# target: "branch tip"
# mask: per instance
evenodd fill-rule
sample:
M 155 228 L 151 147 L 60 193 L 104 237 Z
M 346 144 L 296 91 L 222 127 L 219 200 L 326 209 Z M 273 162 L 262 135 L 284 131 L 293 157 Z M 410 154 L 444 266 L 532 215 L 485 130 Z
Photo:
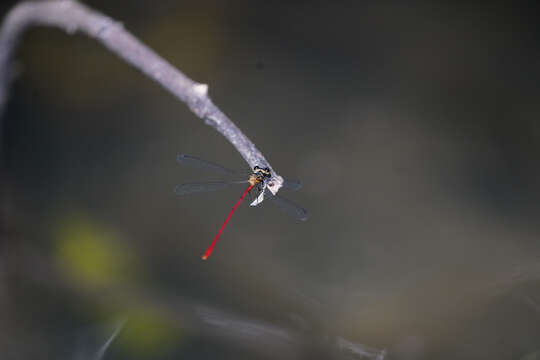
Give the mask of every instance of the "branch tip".
M 208 85 L 206 84 L 197 84 L 193 86 L 193 91 L 199 96 L 206 96 L 208 91 Z

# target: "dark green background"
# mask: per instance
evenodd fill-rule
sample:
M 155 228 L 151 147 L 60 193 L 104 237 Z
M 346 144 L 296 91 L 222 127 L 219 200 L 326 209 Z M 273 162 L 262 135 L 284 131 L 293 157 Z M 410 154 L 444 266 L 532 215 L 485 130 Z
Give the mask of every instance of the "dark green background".
M 286 195 L 311 211 L 308 223 L 297 223 L 269 204 L 254 210 L 243 204 L 231 221 L 209 262 L 199 259 L 243 189 L 178 198 L 172 191 L 176 183 L 218 178 L 178 166 L 175 153 L 184 152 L 238 169 L 247 166 L 229 143 L 163 89 L 83 35 L 70 36 L 51 28 L 35 28 L 25 35 L 17 52 L 18 74 L 3 121 L 2 151 L 4 155 L 0 295 L 0 358 L 5 359 L 71 359 L 83 335 L 119 316 L 134 318 L 110 349 L 109 359 L 282 359 L 281 350 L 192 331 L 179 299 L 293 329 L 309 323 L 311 338 L 338 336 L 389 352 L 388 359 L 519 359 L 540 349 L 540 240 L 540 168 L 539 35 L 535 7 L 497 3 L 412 2 L 140 1 L 88 1 L 89 5 L 123 22 L 127 29 L 194 80 L 208 84 L 211 98 L 252 140 L 281 175 L 303 180 L 303 190 Z M 294 356 L 307 359 L 329 358 L 312 345 Z

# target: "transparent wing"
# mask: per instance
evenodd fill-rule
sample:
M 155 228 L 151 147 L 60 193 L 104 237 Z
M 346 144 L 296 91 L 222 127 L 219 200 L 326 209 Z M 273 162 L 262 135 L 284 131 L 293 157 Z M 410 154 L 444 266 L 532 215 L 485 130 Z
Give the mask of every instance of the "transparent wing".
M 175 193 L 178 195 L 184 195 L 193 193 L 204 192 L 208 192 L 220 190 L 225 188 L 231 185 L 240 184 L 245 184 L 249 182 L 246 180 L 242 180 L 238 181 L 222 181 L 216 182 L 194 183 L 190 183 L 180 184 L 175 187 Z
M 247 176 L 253 172 L 248 169 L 244 170 L 233 170 L 222 166 L 190 155 L 178 153 L 177 156 L 177 160 L 180 164 L 188 166 L 195 168 L 203 169 L 211 171 L 218 173 L 230 175 L 245 175 Z M 294 191 L 299 190 L 302 186 L 300 181 L 288 179 L 284 179 L 283 187 Z
M 249 173 L 249 170 L 243 171 L 239 171 L 230 169 L 214 163 L 204 160 L 200 159 L 196 157 L 185 154 L 178 153 L 176 159 L 180 164 L 185 165 L 192 167 L 197 168 L 208 170 L 223 174 L 234 175 L 245 175 Z
M 211 171 L 218 173 L 230 175 L 243 175 L 247 176 L 253 171 L 247 170 L 233 170 L 222 166 L 190 155 L 178 153 L 177 156 L 177 160 L 180 164 L 188 166 L 195 168 L 203 169 Z M 283 186 L 285 188 L 295 191 L 299 190 L 302 186 L 300 181 L 288 179 L 284 179 Z
M 264 195 L 286 213 L 301 221 L 306 221 L 308 218 L 308 211 L 303 208 L 289 200 L 283 198 L 277 195 L 272 195 L 269 191 Z

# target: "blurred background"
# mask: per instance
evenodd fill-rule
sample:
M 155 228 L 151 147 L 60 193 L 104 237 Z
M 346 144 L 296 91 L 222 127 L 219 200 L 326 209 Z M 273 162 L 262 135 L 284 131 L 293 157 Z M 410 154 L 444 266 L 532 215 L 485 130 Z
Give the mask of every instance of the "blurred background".
M 96 0 L 85 3 L 124 23 L 127 29 L 195 81 L 209 84 L 210 97 L 253 141 L 280 175 L 303 181 L 301 191 L 281 194 L 303 205 L 312 217 L 305 223 L 296 222 L 270 203 L 254 210 L 244 202 L 230 222 L 209 261 L 200 258 L 244 188 L 177 198 L 172 189 L 177 183 L 221 179 L 213 174 L 182 167 L 174 160 L 179 151 L 237 169 L 247 166 L 231 144 L 162 88 L 83 35 L 70 36 L 54 28 L 34 28 L 26 33 L 16 53 L 18 75 L 2 120 L 2 188 L 0 204 L 0 358 L 5 359 L 89 359 L 107 341 L 119 321 L 128 320 L 105 354 L 105 359 L 540 359 L 540 173 L 539 30 L 534 1 L 527 7 L 501 3 L 367 1 L 357 2 L 188 1 Z M 3 16 L 15 2 L 1 4 Z

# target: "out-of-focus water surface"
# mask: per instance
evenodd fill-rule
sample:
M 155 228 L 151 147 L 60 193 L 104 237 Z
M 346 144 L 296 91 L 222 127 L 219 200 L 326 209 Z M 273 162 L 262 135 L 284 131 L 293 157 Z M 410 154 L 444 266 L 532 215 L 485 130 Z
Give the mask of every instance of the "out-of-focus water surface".
M 97 359 L 106 344 L 106 359 L 538 359 L 540 352 L 540 208 L 539 33 L 534 9 L 504 3 L 476 4 L 406 2 L 335 2 L 95 1 L 86 3 L 123 22 L 125 27 L 190 77 L 208 85 L 211 98 L 247 134 L 281 175 L 303 180 L 301 191 L 282 194 L 309 209 L 311 217 L 306 223 L 295 222 L 270 204 L 256 209 L 241 204 L 208 262 L 199 259 L 244 188 L 177 198 L 172 189 L 178 183 L 221 178 L 177 165 L 175 158 L 180 151 L 238 169 L 247 166 L 231 145 L 168 93 L 83 35 L 70 36 L 54 29 L 38 28 L 27 32 L 17 53 L 19 71 L 3 121 L 2 151 L 5 165 L 2 173 L 0 279 L 0 351 L 2 359 Z

